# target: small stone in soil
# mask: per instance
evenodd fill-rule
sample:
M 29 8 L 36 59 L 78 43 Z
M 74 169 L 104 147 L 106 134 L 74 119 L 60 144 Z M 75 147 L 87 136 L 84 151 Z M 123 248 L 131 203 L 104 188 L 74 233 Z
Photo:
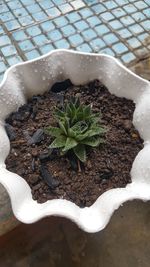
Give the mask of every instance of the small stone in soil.
M 89 83 L 89 89 L 90 93 L 94 93 L 95 91 L 95 82 L 93 81 Z
M 132 128 L 132 124 L 131 120 L 124 120 L 124 128 L 127 132 L 128 131 Z
M 39 180 L 39 176 L 35 175 L 32 175 L 31 179 L 30 177 L 30 184 L 31 182 L 34 186 Z
M 35 184 L 37 185 L 33 186 L 33 191 L 37 190 L 42 186 L 39 184 Z
M 40 95 L 38 96 L 32 96 L 32 100 L 36 102 L 40 101 L 41 100 L 41 96 Z
M 26 140 L 27 140 L 28 144 L 32 143 L 32 138 L 29 134 L 28 130 L 23 130 L 23 135 Z
M 14 120 L 18 121 L 22 122 L 21 121 L 25 120 L 29 117 L 32 110 L 32 108 L 30 104 L 27 104 L 23 106 L 22 106 L 20 111 L 20 109 L 16 112 L 12 114 L 12 121 Z
M 33 158 L 31 163 L 31 167 L 33 172 L 35 171 L 35 158 Z
M 34 144 L 38 144 L 39 143 L 43 140 L 44 136 L 43 137 L 44 131 L 41 129 L 37 129 L 35 133 L 33 135 L 29 141 L 29 142 L 30 145 Z
M 59 101 L 61 108 L 64 104 L 64 92 L 61 92 L 57 94 L 57 101 Z
M 23 120 L 21 113 L 16 112 L 16 114 L 15 112 L 12 116 L 12 120 L 21 121 Z
M 68 79 L 67 80 L 60 82 L 55 83 L 51 88 L 50 91 L 57 93 L 62 92 L 60 91 L 65 91 L 66 90 L 73 85 L 71 81 Z
M 33 157 L 37 157 L 38 153 L 38 152 L 37 148 L 32 148 L 32 149 L 31 153 Z
M 14 127 L 7 123 L 6 122 L 5 127 L 6 131 L 8 136 L 10 140 L 10 141 L 14 141 L 16 138 L 16 131 L 15 133 Z
M 31 116 L 32 119 L 35 119 L 36 115 L 37 115 L 38 111 L 37 107 L 33 107 L 33 110 Z
M 103 170 L 103 171 L 99 173 L 99 176 L 101 180 L 108 179 L 109 179 L 113 176 L 113 172 L 111 170 L 107 169 Z
M 51 160 L 52 160 L 56 157 L 56 153 L 52 153 L 54 152 L 53 150 L 51 154 L 48 150 L 47 152 L 45 152 L 41 153 L 38 157 L 41 162 L 45 162 Z
M 103 178 L 105 179 L 102 179 L 101 183 L 104 185 L 105 184 L 107 184 L 107 179 Z
M 59 186 L 60 182 L 52 176 L 52 175 L 45 166 L 41 165 L 40 169 L 40 173 L 42 177 L 47 184 L 52 190 Z

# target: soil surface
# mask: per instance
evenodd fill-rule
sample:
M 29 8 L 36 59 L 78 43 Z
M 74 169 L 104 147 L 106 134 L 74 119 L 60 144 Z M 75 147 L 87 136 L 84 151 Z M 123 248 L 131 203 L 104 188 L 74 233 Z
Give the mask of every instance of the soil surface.
M 41 96 L 34 96 L 29 100 L 27 104 L 19 108 L 18 112 L 12 113 L 6 121 L 6 129 L 11 142 L 11 151 L 6 161 L 7 169 L 18 174 L 24 178 L 30 186 L 32 191 L 33 199 L 41 203 L 51 199 L 67 199 L 77 204 L 79 207 L 91 206 L 102 193 L 112 188 L 125 187 L 127 183 L 131 183 L 130 171 L 134 160 L 139 151 L 143 148 L 143 142 L 132 123 L 132 119 L 135 106 L 133 102 L 124 98 L 120 98 L 110 94 L 106 87 L 101 84 L 101 82 L 96 80 L 84 86 L 73 86 L 68 79 L 65 83 L 58 83 L 53 86 L 50 91 Z M 92 149 L 88 149 L 86 164 L 82 165 L 82 171 L 78 172 L 78 167 L 75 159 L 68 156 L 60 156 L 58 150 L 54 148 L 53 152 L 49 151 L 48 147 L 54 139 L 50 136 L 45 134 L 43 128 L 50 125 L 57 126 L 53 118 L 52 113 L 56 105 L 60 106 L 64 100 L 69 99 L 71 95 L 78 96 L 83 104 L 92 104 L 92 110 L 96 112 L 101 112 L 101 125 L 107 129 L 104 143 L 97 148 Z

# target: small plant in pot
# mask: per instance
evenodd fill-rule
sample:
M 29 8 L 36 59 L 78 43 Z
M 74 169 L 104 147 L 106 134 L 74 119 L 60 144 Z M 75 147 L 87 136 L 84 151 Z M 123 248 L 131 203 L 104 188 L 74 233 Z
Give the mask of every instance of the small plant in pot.
M 52 148 L 59 148 L 61 155 L 63 155 L 70 152 L 76 156 L 78 164 L 78 171 L 81 171 L 80 162 L 84 163 L 86 160 L 86 147 L 96 147 L 100 145 L 104 140 L 100 137 L 105 133 L 105 129 L 101 126 L 99 121 L 100 113 L 93 113 L 90 105 L 85 105 L 81 104 L 79 98 L 72 98 L 69 102 L 64 105 L 63 109 L 56 109 L 54 115 L 55 118 L 58 124 L 58 127 L 47 127 L 44 131 L 48 134 L 55 137 L 55 139 L 48 148 L 54 149 Z

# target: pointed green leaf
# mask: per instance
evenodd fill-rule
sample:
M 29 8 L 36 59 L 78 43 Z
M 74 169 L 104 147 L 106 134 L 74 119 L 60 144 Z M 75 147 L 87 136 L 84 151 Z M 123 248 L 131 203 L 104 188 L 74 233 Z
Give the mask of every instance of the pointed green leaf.
M 84 132 L 86 133 L 81 134 L 77 134 L 76 139 L 77 141 L 81 141 L 88 137 L 88 133 L 89 131 Z
M 55 117 L 59 118 L 63 118 L 65 114 L 64 115 L 64 111 L 59 110 L 61 109 L 56 108 L 54 114 Z
M 92 137 L 92 136 L 104 134 L 106 131 L 107 130 L 101 127 L 94 127 L 93 129 L 91 128 L 88 132 L 88 137 Z
M 76 145 L 77 147 L 78 142 L 77 144 L 76 140 L 70 137 L 68 137 L 66 141 L 65 146 L 63 150 L 64 152 L 69 150 L 75 147 Z
M 86 121 L 80 121 L 76 123 L 76 125 L 75 123 L 73 127 L 71 127 L 72 130 L 78 134 L 76 135 L 84 133 L 87 129 L 88 127 L 86 123 L 84 122 Z
M 97 114 L 93 114 L 89 116 L 90 117 L 86 119 L 88 119 L 92 122 L 91 123 L 97 124 L 96 123 L 100 122 L 100 115 L 101 117 L 100 113 L 95 113 Z
M 75 96 L 71 96 L 70 101 L 70 103 L 74 104 L 75 102 L 75 98 L 76 100 Z
M 77 141 L 81 141 L 88 137 L 91 137 L 102 134 L 106 132 L 106 130 L 100 127 L 96 127 L 93 129 L 87 130 L 86 132 L 82 134 L 82 133 L 77 135 L 76 139 Z
M 76 122 L 81 121 L 85 120 L 84 119 L 83 112 L 79 112 L 78 111 L 77 116 Z
M 58 137 L 51 143 L 52 144 L 48 147 L 51 148 L 60 148 L 65 146 L 67 138 L 64 136 L 62 135 Z
M 74 124 L 71 128 L 74 132 L 80 133 L 80 126 L 81 122 L 78 122 Z
M 78 121 L 76 113 L 71 119 L 71 126 L 72 126 Z
M 90 116 L 91 111 L 91 107 L 89 106 L 85 106 L 83 111 L 84 115 L 84 118 L 86 118 Z
M 81 142 L 81 143 L 89 146 L 96 147 L 101 143 L 101 139 L 97 137 L 98 138 L 91 137 L 93 138 L 87 138 L 82 141 Z
M 80 111 L 83 115 L 83 106 L 81 105 L 77 108 L 77 112 L 80 113 Z
M 65 124 L 64 122 L 65 122 L 65 119 L 64 121 L 63 123 L 63 121 L 60 121 L 58 122 L 61 130 L 62 130 L 65 135 L 67 135 L 67 131 L 65 127 L 64 123 Z
M 73 116 L 73 113 L 71 108 L 69 104 L 67 104 L 66 107 L 67 116 L 70 118 Z
M 78 97 L 75 99 L 75 104 L 76 110 L 80 105 L 80 101 Z
M 76 105 L 72 102 L 69 103 L 71 109 L 73 113 L 74 114 L 76 110 L 75 106 Z
M 63 133 L 61 129 L 56 127 L 50 127 L 52 126 L 45 128 L 44 131 L 45 133 L 55 137 L 57 137 L 61 135 Z
M 77 146 L 73 148 L 73 150 L 75 154 L 78 158 L 80 161 L 85 162 L 86 160 L 86 150 L 84 145 L 77 145 Z
M 65 119 L 65 125 L 64 125 L 67 132 L 67 136 L 68 134 L 68 130 L 71 126 L 70 125 L 70 120 L 67 116 Z
M 68 131 L 68 136 L 76 139 L 77 133 L 72 130 L 72 128 L 69 128 Z

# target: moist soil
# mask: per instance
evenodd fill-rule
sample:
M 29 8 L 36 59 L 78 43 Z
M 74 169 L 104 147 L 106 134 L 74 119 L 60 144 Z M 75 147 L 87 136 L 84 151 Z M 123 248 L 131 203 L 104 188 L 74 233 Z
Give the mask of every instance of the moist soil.
M 134 127 L 132 123 L 132 119 L 135 106 L 133 102 L 124 98 L 117 97 L 109 93 L 106 87 L 97 80 L 93 81 L 86 85 L 77 86 L 73 86 L 69 80 L 62 83 L 57 83 L 47 92 L 42 95 L 34 96 L 23 106 L 16 112 L 11 114 L 6 120 L 6 130 L 11 142 L 11 149 L 6 161 L 7 169 L 18 174 L 25 179 L 31 188 L 33 199 L 41 203 L 45 202 L 52 199 L 67 199 L 77 204 L 78 206 L 83 207 L 92 205 L 101 194 L 110 189 L 124 187 L 131 182 L 130 171 L 134 160 L 139 151 L 143 148 L 143 141 Z M 81 172 L 79 172 L 76 159 L 71 155 L 60 156 L 59 152 L 56 148 L 51 152 L 48 147 L 54 139 L 50 136 L 45 134 L 43 129 L 50 125 L 57 126 L 52 115 L 55 106 L 61 106 L 63 102 L 70 99 L 70 96 L 75 96 L 80 98 L 81 103 L 92 105 L 93 112 L 100 112 L 101 125 L 107 129 L 104 139 L 104 143 L 98 147 L 87 151 L 87 160 L 85 164 L 81 164 Z

